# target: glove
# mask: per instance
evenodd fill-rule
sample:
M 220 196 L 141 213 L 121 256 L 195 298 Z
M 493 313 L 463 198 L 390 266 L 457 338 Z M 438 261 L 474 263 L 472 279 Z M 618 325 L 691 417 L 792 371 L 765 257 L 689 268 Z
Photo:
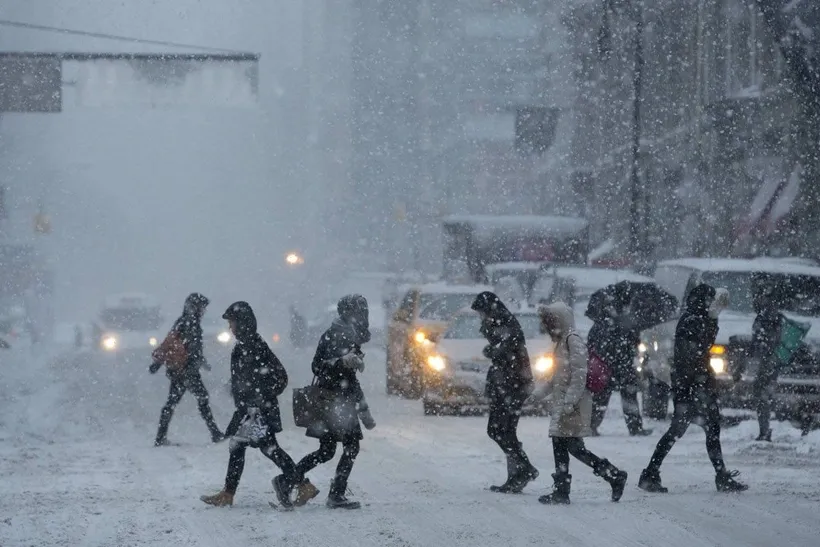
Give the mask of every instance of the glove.
M 345 355 L 341 358 L 343 364 L 347 369 L 363 371 L 364 369 L 364 362 L 362 358 L 357 354 L 352 352 Z
M 495 351 L 492 345 L 487 345 L 483 348 L 482 353 L 486 358 L 491 359 L 492 359 L 495 352 Z
M 149 367 L 149 371 L 151 374 L 155 374 L 160 368 L 162 364 L 157 362 L 153 362 Z

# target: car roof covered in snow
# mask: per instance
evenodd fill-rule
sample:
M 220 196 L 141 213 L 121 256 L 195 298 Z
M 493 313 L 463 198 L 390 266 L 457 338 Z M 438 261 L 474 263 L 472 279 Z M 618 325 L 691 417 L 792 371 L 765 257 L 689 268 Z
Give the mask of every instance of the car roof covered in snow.
M 104 308 L 152 308 L 159 307 L 159 303 L 153 296 L 143 293 L 121 293 L 107 296 L 104 301 Z
M 792 259 L 783 259 L 764 257 L 750 259 L 706 258 L 686 258 L 663 261 L 658 263 L 658 267 L 665 266 L 678 266 L 700 271 L 739 272 L 757 272 L 777 274 L 785 274 L 815 276 L 820 277 L 820 267 L 810 265 L 806 263 Z
M 541 269 L 546 262 L 540 261 L 534 262 L 504 262 L 485 265 L 485 271 L 489 273 L 501 270 L 502 271 L 529 271 Z
M 620 269 L 597 268 L 589 267 L 562 267 L 560 266 L 548 271 L 552 274 L 553 273 L 559 277 L 570 277 L 576 280 L 577 285 L 585 288 L 598 289 L 623 281 L 640 282 L 653 283 L 653 279 L 628 270 Z
M 553 216 L 517 215 L 500 216 L 488 215 L 451 215 L 443 219 L 443 224 L 460 224 L 471 225 L 476 231 L 487 230 L 491 231 L 500 229 L 513 230 L 533 230 L 541 232 L 577 232 L 586 229 L 589 223 L 586 219 L 575 217 Z

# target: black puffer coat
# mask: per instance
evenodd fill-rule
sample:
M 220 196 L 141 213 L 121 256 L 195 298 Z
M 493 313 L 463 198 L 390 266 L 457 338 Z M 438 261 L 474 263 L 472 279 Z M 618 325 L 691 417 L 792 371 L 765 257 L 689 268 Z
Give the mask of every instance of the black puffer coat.
M 231 391 L 238 414 L 244 415 L 249 408 L 258 408 L 272 433 L 277 433 L 283 431 L 278 398 L 284 391 L 288 382 L 287 372 L 280 361 L 257 331 L 257 321 L 250 305 L 245 302 L 236 302 L 229 307 L 222 318 L 235 322 L 237 329 L 235 333 L 237 342 L 231 354 Z
M 714 375 L 709 365 L 710 349 L 714 343 L 718 332 L 718 320 L 710 316 L 708 310 L 715 297 L 716 291 L 711 285 L 701 284 L 692 289 L 686 300 L 686 309 L 678 322 L 675 335 L 672 380 L 673 396 L 676 403 L 705 403 L 716 396 L 716 383 Z
M 472 309 L 484 314 L 480 332 L 488 342 L 488 346 L 484 349 L 485 356 L 492 361 L 487 374 L 485 396 L 495 402 L 511 396 L 524 399 L 532 392 L 533 378 L 524 335 L 519 322 L 493 292 L 483 292 L 477 296 L 472 305 Z
M 188 356 L 187 364 L 182 374 L 186 375 L 193 374 L 199 374 L 200 368 L 207 367 L 203 349 L 203 332 L 200 318 L 209 304 L 209 299 L 198 293 L 192 293 L 186 299 L 182 315 L 176 321 L 171 330 L 177 333 L 184 345 Z M 166 369 L 166 374 L 173 379 L 180 374 Z

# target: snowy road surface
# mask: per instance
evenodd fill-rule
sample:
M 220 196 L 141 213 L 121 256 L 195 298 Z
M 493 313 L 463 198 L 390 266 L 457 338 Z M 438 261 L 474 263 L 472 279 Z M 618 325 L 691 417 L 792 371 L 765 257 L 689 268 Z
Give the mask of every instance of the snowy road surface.
M 180 445 L 156 449 L 151 445 L 168 384 L 163 374 L 148 375 L 147 361 L 126 365 L 85 358 L 3 353 L 0 368 L 0 546 L 179 546 L 214 547 L 266 545 L 309 546 L 509 546 L 516 545 L 693 547 L 817 546 L 820 538 L 820 433 L 802 439 L 785 424 L 776 424 L 774 445 L 760 446 L 753 442 L 756 426 L 747 422 L 723 434 L 729 468 L 739 468 L 752 489 L 739 495 L 717 494 L 701 431 L 694 429 L 676 446 L 663 469 L 664 481 L 672 493 L 658 497 L 637 490 L 636 481 L 664 425 L 656 423 L 653 437 L 637 439 L 628 437 L 614 400 L 601 437 L 587 441 L 591 448 L 630 472 L 628 489 L 620 504 L 609 503 L 608 486 L 576 462 L 571 463 L 574 477 L 571 507 L 544 507 L 536 499 L 549 488 L 552 458 L 547 418 L 522 419 L 520 435 L 542 477 L 521 496 L 493 495 L 485 488 L 504 479 L 501 453 L 485 435 L 485 419 L 423 417 L 420 404 L 383 396 L 383 352 L 370 348 L 363 381 L 378 427 L 366 433 L 350 484 L 355 498 L 366 504 L 361 511 L 330 511 L 322 504 L 335 463 L 318 468 L 309 476 L 322 490 L 320 497 L 292 514 L 271 511 L 273 465 L 255 451 L 251 451 L 233 508 L 206 507 L 198 498 L 221 488 L 227 461 L 227 443 L 212 445 L 190 395 L 178 406 L 169 437 Z M 227 364 L 214 364 L 213 372 L 205 373 L 219 425 L 225 427 L 233 407 L 224 384 L 228 376 Z M 315 448 L 317 443 L 292 426 L 289 389 L 282 405 L 286 431 L 280 437 L 281 445 L 297 459 Z M 308 382 L 310 354 L 278 349 L 291 375 L 291 388 Z

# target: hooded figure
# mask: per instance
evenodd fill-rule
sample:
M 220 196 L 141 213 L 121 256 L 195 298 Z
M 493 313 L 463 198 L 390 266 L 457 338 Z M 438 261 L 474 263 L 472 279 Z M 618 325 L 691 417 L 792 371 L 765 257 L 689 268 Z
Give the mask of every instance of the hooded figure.
M 485 396 L 490 400 L 490 411 L 487 429 L 488 436 L 499 445 L 506 457 L 508 476 L 504 484 L 490 487 L 491 491 L 506 493 L 520 493 L 528 483 L 538 477 L 538 471 L 530 462 L 517 435 L 517 429 L 522 407 L 533 388 L 533 378 L 523 332 L 518 321 L 493 292 L 481 292 L 470 306 L 481 315 L 480 331 L 488 343 L 483 353 L 491 362 L 485 385 Z
M 583 437 L 591 435 L 592 395 L 586 388 L 588 353 L 585 344 L 575 330 L 574 314 L 571 308 L 563 302 L 557 302 L 539 309 L 542 331 L 550 335 L 554 344 L 553 398 L 549 434 L 552 438 L 555 466 L 553 493 L 539 497 L 540 502 L 546 504 L 568 504 L 572 477 L 569 473 L 569 456 L 571 455 L 592 469 L 595 474 L 603 478 L 611 485 L 611 501 L 620 501 L 627 479 L 627 473 L 618 469 L 607 460 L 599 457 L 585 447 Z
M 209 395 L 200 375 L 200 368 L 210 369 L 203 352 L 203 337 L 201 321 L 210 301 L 201 293 L 192 293 L 186 298 L 182 314 L 174 324 L 171 330 L 176 333 L 184 345 L 187 355 L 186 365 L 179 373 L 166 370 L 166 374 L 171 381 L 167 401 L 162 410 L 155 442 L 156 447 L 167 444 L 167 433 L 174 410 L 186 391 L 190 390 L 197 399 L 199 411 L 209 430 L 213 442 L 218 442 L 224 438 L 215 421 L 209 405 Z M 161 363 L 155 362 L 148 369 L 153 374 L 159 370 Z
M 658 442 L 649 464 L 643 471 L 638 486 L 648 492 L 665 493 L 669 490 L 663 486 L 660 475 L 660 467 L 676 441 L 684 435 L 690 424 L 694 421 L 703 427 L 706 433 L 707 452 L 716 473 L 715 483 L 718 491 L 726 492 L 747 490 L 747 486 L 733 479 L 740 473 L 727 470 L 723 459 L 720 438 L 720 426 L 721 420 L 716 381 L 709 363 L 710 349 L 714 343 L 718 332 L 717 315 L 728 302 L 728 292 L 716 300 L 717 290 L 708 284 L 700 284 L 692 289 L 686 299 L 686 308 L 678 322 L 675 335 L 672 380 L 674 415 L 669 429 Z
M 323 419 L 307 428 L 306 435 L 320 440 L 320 446 L 318 450 L 304 457 L 297 465 L 297 474 L 300 479 L 308 472 L 320 464 L 333 460 L 339 441 L 343 446 L 343 454 L 338 464 L 335 477 L 331 484 L 327 505 L 332 508 L 360 508 L 359 502 L 350 501 L 345 496 L 348 480 L 363 437 L 359 420 L 370 416 L 356 372 L 363 372 L 365 368 L 361 346 L 370 340 L 367 300 L 362 295 L 355 294 L 342 297 L 337 306 L 338 316 L 321 338 L 312 362 L 315 384 L 326 395 L 318 403 Z M 310 497 L 315 496 L 319 491 L 314 491 Z M 303 500 L 305 496 L 300 490 L 300 496 Z
M 759 363 L 753 387 L 753 394 L 757 404 L 757 410 L 759 429 L 758 441 L 771 441 L 770 417 L 771 413 L 772 400 L 777 382 L 779 369 L 779 363 L 775 353 L 780 339 L 783 317 L 778 308 L 771 286 L 762 286 L 755 293 L 753 303 L 756 314 L 752 329 L 752 351 Z
M 283 470 L 284 474 L 274 479 L 273 486 L 280 504 L 285 508 L 291 508 L 290 493 L 296 482 L 296 471 L 293 459 L 278 445 L 276 434 L 282 431 L 278 398 L 284 391 L 288 382 L 287 372 L 280 361 L 257 331 L 257 320 L 251 307 L 247 302 L 241 301 L 231 305 L 221 317 L 228 321 L 236 342 L 231 355 L 231 391 L 236 409 L 226 434 L 233 437 L 230 446 L 230 454 L 224 489 L 213 496 L 202 496 L 202 501 L 208 504 L 220 506 L 231 505 L 243 472 L 247 446 L 259 448 L 261 452 Z

